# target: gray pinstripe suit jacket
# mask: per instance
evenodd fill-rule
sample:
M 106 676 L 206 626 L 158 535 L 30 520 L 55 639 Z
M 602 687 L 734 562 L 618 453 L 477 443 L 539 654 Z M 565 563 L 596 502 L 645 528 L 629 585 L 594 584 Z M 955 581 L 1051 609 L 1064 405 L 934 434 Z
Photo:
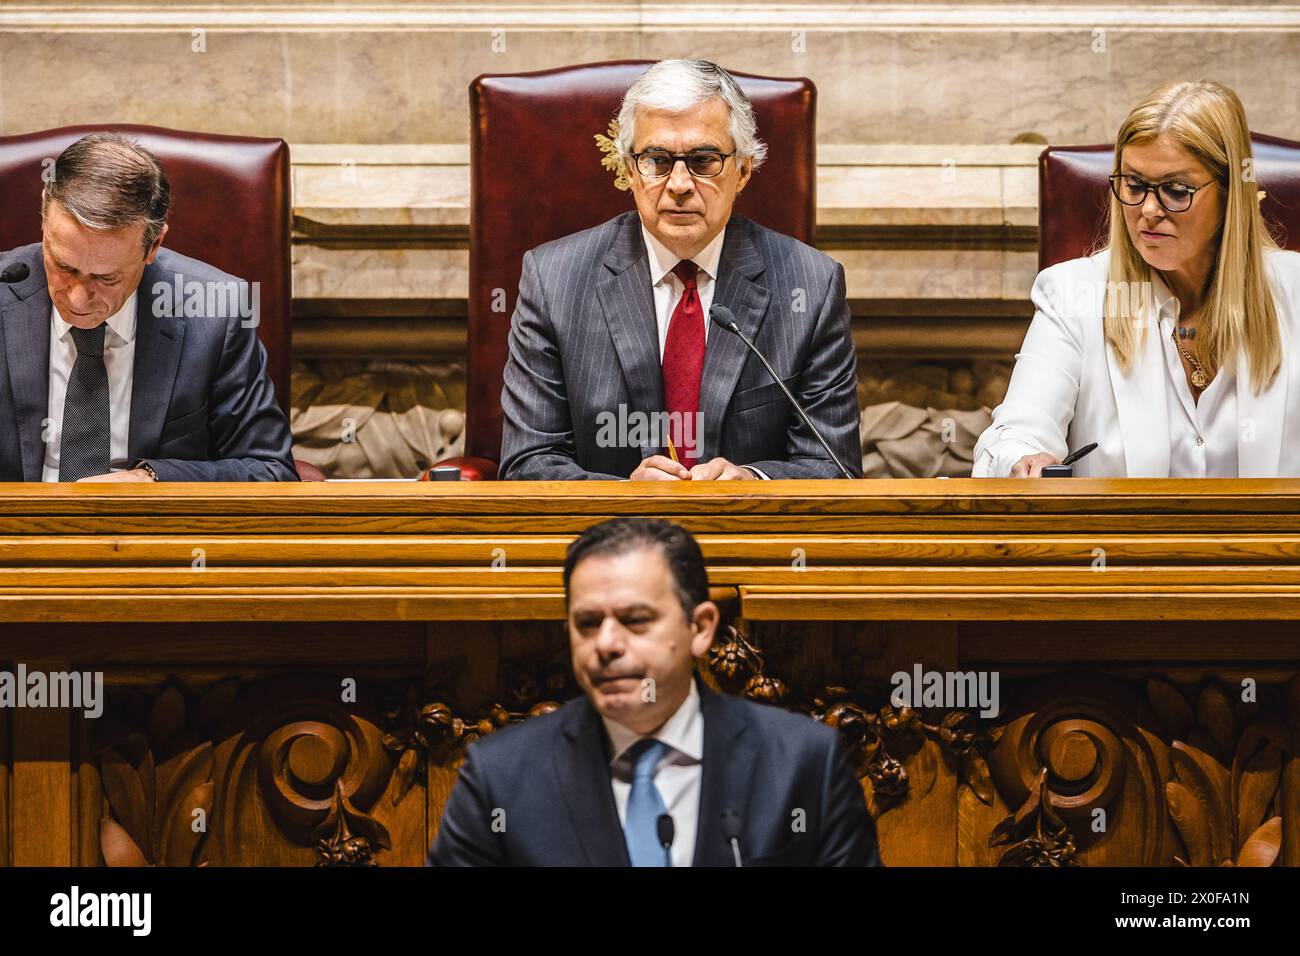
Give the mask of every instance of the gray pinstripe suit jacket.
M 648 454 L 664 453 L 662 448 L 614 446 L 599 438 L 601 421 L 623 409 L 649 415 L 663 411 L 662 370 L 647 254 L 637 211 L 629 211 L 591 229 L 540 246 L 525 255 L 517 305 L 512 318 L 502 400 L 504 420 L 501 477 L 544 480 L 627 478 Z M 761 349 L 851 472 L 861 474 L 855 355 L 842 266 L 818 250 L 735 215 L 727 223 L 713 303 L 728 306 L 742 331 Z M 708 333 L 700 400 L 704 428 L 699 461 L 721 456 L 736 464 L 754 466 L 772 478 L 827 478 L 839 475 L 823 448 L 798 418 L 764 368 L 735 335 L 714 326 Z

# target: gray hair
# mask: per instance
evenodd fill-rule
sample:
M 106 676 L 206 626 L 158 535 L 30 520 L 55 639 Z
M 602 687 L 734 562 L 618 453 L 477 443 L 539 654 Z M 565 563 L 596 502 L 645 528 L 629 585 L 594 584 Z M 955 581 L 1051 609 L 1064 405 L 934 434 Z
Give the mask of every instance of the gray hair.
M 56 201 L 84 227 L 95 230 L 113 230 L 139 223 L 144 223 L 143 245 L 146 251 L 153 246 L 166 222 L 170 201 L 170 182 L 156 157 L 136 142 L 121 134 L 108 132 L 87 135 L 66 148 L 55 161 L 53 180 L 46 184 L 42 197 L 42 215 L 44 219 L 49 202 Z
M 636 112 L 642 109 L 683 112 L 713 97 L 720 97 L 729 109 L 731 133 L 738 165 L 745 160 L 751 160 L 753 171 L 761 166 L 767 154 L 767 145 L 757 138 L 757 123 L 751 101 L 728 72 L 713 62 L 702 59 L 669 59 L 657 62 L 645 71 L 626 92 L 617 118 L 618 128 L 617 144 L 620 155 L 628 162 L 634 149 Z

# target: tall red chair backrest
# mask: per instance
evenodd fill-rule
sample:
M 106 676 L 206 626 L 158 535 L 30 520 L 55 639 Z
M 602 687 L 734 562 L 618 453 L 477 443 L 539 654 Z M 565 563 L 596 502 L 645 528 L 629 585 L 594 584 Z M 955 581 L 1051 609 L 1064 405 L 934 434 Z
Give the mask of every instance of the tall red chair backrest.
M 1089 254 L 1105 244 L 1110 195 L 1108 178 L 1113 171 L 1113 145 L 1048 147 L 1039 158 L 1039 270 L 1057 263 Z M 1279 243 L 1287 249 L 1300 250 L 1300 143 L 1252 133 L 1253 167 L 1256 181 L 1265 194 L 1262 205 L 1263 214 Z
M 289 148 L 283 140 L 186 132 L 146 126 L 116 124 L 70 127 L 0 138 L 0 251 L 35 242 L 41 239 L 40 204 L 44 170 L 69 144 L 92 132 L 118 131 L 134 139 L 159 158 L 171 184 L 171 205 L 164 247 L 203 261 L 243 280 L 260 283 L 259 337 L 266 348 L 269 371 L 280 407 L 289 413 L 291 344 L 291 200 Z
M 624 93 L 652 61 L 617 61 L 520 74 L 479 76 L 471 85 L 471 219 L 468 318 L 468 384 L 465 458 L 451 462 L 475 477 L 492 477 L 500 452 L 502 429 L 501 395 L 509 329 L 525 252 L 540 244 L 596 225 L 634 207 L 632 193 L 614 188 L 614 174 L 602 166 L 595 135 L 606 134 Z M 756 108 L 759 136 L 769 147 L 767 160 L 737 201 L 736 211 L 768 227 L 811 243 L 815 219 L 815 88 L 812 81 L 733 74 Z

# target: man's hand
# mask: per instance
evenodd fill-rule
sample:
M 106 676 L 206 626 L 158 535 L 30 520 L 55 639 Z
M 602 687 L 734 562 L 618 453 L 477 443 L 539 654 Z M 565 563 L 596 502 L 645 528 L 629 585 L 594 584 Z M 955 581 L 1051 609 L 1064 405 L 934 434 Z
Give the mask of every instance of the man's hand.
M 1033 455 L 1025 456 L 1014 464 L 1011 470 L 1010 477 L 1022 477 L 1037 478 L 1041 476 L 1043 466 L 1060 464 L 1060 460 L 1046 452 Z
M 755 475 L 746 468 L 736 465 L 721 457 L 717 457 L 709 461 L 695 465 L 690 471 L 691 480 L 746 480 L 755 479 Z
M 77 483 L 86 482 L 149 482 L 153 481 L 148 472 L 142 468 L 109 473 L 79 479 Z
M 668 457 L 660 455 L 655 455 L 644 460 L 630 476 L 630 480 L 636 481 L 647 480 L 688 480 L 693 476 L 684 466 Z

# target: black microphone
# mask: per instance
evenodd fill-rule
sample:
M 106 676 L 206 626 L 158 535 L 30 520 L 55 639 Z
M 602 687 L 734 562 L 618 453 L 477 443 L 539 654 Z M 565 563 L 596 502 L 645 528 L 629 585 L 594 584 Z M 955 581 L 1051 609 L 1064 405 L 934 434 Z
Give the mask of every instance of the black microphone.
M 739 839 L 741 831 L 741 820 L 739 812 L 733 809 L 724 809 L 721 814 L 723 831 L 732 848 L 736 867 L 742 867 Z
M 836 455 L 825 438 L 812 422 L 804 409 L 777 374 L 763 354 L 740 329 L 732 312 L 725 305 L 715 304 L 710 307 L 710 320 L 715 324 L 738 336 L 760 361 L 799 415 L 804 423 L 819 441 L 842 475 L 849 479 L 855 478 L 845 467 Z
M 665 852 L 665 866 L 672 867 L 671 848 L 675 834 L 675 826 L 672 818 L 667 812 L 658 816 L 656 824 L 658 839 Z
M 30 274 L 30 270 L 27 264 L 23 263 L 19 263 L 6 269 L 0 273 L 0 282 L 5 284 L 19 282 L 27 278 Z

